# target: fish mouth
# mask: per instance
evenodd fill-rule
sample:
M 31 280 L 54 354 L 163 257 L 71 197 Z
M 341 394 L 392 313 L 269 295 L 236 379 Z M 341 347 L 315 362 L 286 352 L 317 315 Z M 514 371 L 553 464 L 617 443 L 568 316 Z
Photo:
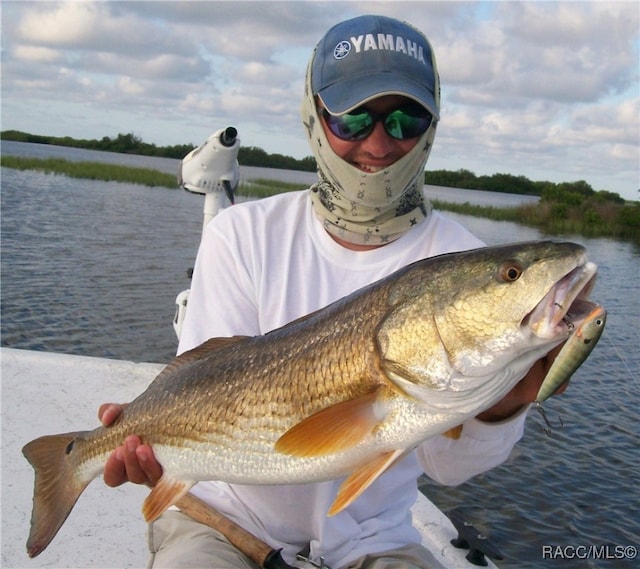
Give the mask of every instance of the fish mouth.
M 591 262 L 585 262 L 568 273 L 557 282 L 523 321 L 533 332 L 536 336 L 542 339 L 554 339 L 569 335 L 573 329 L 581 324 L 597 305 L 588 298 L 594 286 L 597 274 L 597 265 Z

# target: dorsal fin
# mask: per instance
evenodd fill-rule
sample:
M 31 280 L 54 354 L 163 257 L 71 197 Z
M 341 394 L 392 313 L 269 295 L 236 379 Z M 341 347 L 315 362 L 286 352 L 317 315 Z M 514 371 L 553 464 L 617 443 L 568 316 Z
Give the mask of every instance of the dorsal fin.
M 170 381 L 174 381 L 174 375 L 176 371 L 183 366 L 207 357 L 228 346 L 246 341 L 252 337 L 247 336 L 235 336 L 231 337 L 223 337 L 211 338 L 198 346 L 177 356 L 167 364 L 154 380 L 150 387 L 158 388 L 164 382 L 165 378 L 171 376 Z
M 178 356 L 176 356 L 172 362 L 184 363 L 208 356 L 215 352 L 231 345 L 246 341 L 252 337 L 248 336 L 236 335 L 238 336 L 226 337 L 220 337 L 210 338 L 198 346 L 190 350 L 184 352 Z

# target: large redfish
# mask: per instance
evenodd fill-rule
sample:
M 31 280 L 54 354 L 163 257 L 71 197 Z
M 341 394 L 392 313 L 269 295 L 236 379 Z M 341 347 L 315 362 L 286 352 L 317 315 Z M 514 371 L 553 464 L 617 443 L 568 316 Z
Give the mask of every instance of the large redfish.
M 218 480 L 241 484 L 308 483 L 347 476 L 328 514 L 335 514 L 356 499 L 377 477 L 426 439 L 455 427 L 496 403 L 523 377 L 532 364 L 570 334 L 564 318 L 575 299 L 584 307 L 597 269 L 587 258 L 584 248 L 572 243 L 532 242 L 444 255 L 419 261 L 314 313 L 262 336 L 213 339 L 173 360 L 111 427 L 37 438 L 22 449 L 35 470 L 34 508 L 27 547 L 30 557 L 41 553 L 53 538 L 87 485 L 102 472 L 107 456 L 132 433 L 151 445 L 165 472 L 143 504 L 145 519 L 153 521 L 200 480 Z M 573 309 L 573 326 L 579 326 L 581 316 Z

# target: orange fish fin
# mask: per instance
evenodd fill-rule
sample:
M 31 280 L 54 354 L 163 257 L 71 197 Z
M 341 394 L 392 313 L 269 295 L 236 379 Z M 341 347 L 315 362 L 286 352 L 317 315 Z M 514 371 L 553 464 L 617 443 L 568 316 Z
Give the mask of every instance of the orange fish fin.
M 33 467 L 35 472 L 35 479 L 30 533 L 27 542 L 27 553 L 31 558 L 40 554 L 48 545 L 55 536 L 71 511 L 77 500 L 92 479 L 83 478 L 73 459 L 77 439 L 86 436 L 86 431 L 41 437 L 30 442 L 22 449 L 23 454 Z
M 397 461 L 405 455 L 406 451 L 402 449 L 384 453 L 374 460 L 366 464 L 354 472 L 341 484 L 336 497 L 327 515 L 332 516 L 338 513 L 348 506 L 354 501 L 380 476 Z
M 386 408 L 379 402 L 380 389 L 356 398 L 333 405 L 314 414 L 297 424 L 282 435 L 275 445 L 275 450 L 280 453 L 300 457 L 322 456 L 339 452 L 355 446 L 365 438 L 386 417 Z
M 460 437 L 463 429 L 463 425 L 459 425 L 457 426 L 452 428 L 441 434 L 446 437 L 454 440 L 458 440 Z
M 168 508 L 175 503 L 188 492 L 195 482 L 177 479 L 169 475 L 165 472 L 156 485 L 151 491 L 144 501 L 142 510 L 146 521 L 150 523 L 157 519 Z

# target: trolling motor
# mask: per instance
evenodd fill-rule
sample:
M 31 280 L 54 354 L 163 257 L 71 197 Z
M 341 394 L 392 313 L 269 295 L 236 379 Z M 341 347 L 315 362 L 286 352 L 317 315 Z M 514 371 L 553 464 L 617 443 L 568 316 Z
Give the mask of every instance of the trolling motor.
M 238 186 L 240 177 L 239 164 L 237 158 L 240 146 L 240 142 L 236 128 L 229 126 L 214 133 L 200 146 L 191 151 L 184 157 L 179 166 L 177 176 L 178 185 L 189 192 L 205 196 L 204 209 L 203 231 L 209 222 L 225 207 L 235 203 L 234 193 Z M 176 298 L 176 311 L 173 324 L 176 335 L 180 338 L 183 320 L 185 316 L 189 290 L 183 290 Z
M 183 159 L 179 167 L 177 179 L 179 186 L 190 192 L 205 195 L 204 218 L 204 226 L 225 206 L 225 195 L 230 205 L 235 203 L 234 193 L 238 185 L 240 176 L 237 157 L 240 146 L 240 140 L 237 136 L 237 130 L 230 126 L 213 134 L 200 146 L 188 153 Z

